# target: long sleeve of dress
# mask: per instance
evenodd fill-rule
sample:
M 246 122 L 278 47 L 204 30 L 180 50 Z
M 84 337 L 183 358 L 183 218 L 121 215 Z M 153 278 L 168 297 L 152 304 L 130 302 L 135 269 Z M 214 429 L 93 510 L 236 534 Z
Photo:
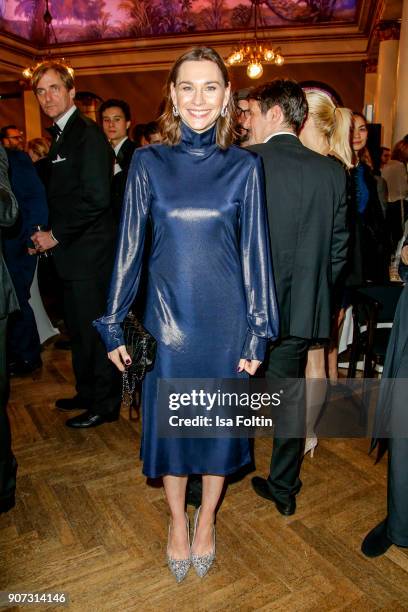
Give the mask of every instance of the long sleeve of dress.
M 279 317 L 272 266 L 267 215 L 265 201 L 262 163 L 260 159 L 256 159 L 247 179 L 241 213 L 240 226 L 240 242 L 242 269 L 247 305 L 247 315 L 248 331 L 241 354 L 243 358 L 263 360 L 265 355 L 268 339 L 275 340 L 279 333 Z
M 399 266 L 398 272 L 400 277 L 402 281 L 407 282 L 408 280 L 408 265 L 404 264 L 401 259 Z M 408 236 L 404 241 L 402 248 L 406 246 L 408 246 Z
M 121 325 L 129 310 L 135 298 L 140 281 L 146 223 L 148 217 L 150 205 L 150 190 L 148 176 L 140 155 L 137 151 L 133 158 L 128 177 L 124 200 L 119 232 L 119 237 L 109 294 L 106 315 L 94 321 L 94 325 L 103 339 L 108 352 L 124 344 L 124 340 Z

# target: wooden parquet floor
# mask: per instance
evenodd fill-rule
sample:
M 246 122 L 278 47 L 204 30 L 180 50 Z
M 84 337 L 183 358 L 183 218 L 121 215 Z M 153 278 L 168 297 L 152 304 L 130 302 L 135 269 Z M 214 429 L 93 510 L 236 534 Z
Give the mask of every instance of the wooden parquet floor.
M 408 551 L 394 547 L 378 560 L 366 560 L 359 551 L 362 538 L 386 513 L 386 461 L 375 467 L 367 452 L 368 440 L 321 440 L 313 459 L 306 457 L 302 470 L 303 487 L 298 499 L 298 510 L 292 518 L 281 517 L 271 503 L 256 496 L 252 491 L 249 477 L 230 485 L 217 520 L 217 561 L 210 573 L 201 581 L 192 570 L 184 582 L 177 585 L 167 569 L 165 559 L 168 515 L 162 487 L 147 486 L 138 457 L 140 423 L 131 421 L 124 406 L 119 422 L 88 430 L 73 431 L 63 425 L 68 415 L 59 413 L 54 406 L 55 398 L 73 395 L 72 376 L 68 353 L 49 348 L 43 354 L 44 368 L 32 378 L 13 380 L 10 408 L 15 453 L 19 461 L 18 498 L 16 508 L 0 518 L 0 590 L 23 591 L 66 591 L 70 596 L 69 610 L 82 611 L 238 611 L 261 610 L 292 611 L 301 610 L 342 611 L 408 610 Z M 261 439 L 256 442 L 257 473 L 267 474 L 272 440 Z M 36 605 L 35 610 L 56 610 L 65 608 Z

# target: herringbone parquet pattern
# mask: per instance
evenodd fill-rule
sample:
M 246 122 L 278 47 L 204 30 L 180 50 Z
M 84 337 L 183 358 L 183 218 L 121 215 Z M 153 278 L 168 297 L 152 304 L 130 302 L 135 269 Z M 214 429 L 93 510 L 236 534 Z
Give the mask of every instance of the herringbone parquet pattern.
M 165 566 L 165 548 L 168 517 L 162 487 L 146 485 L 138 457 L 140 424 L 129 420 L 124 406 L 121 421 L 91 430 L 73 431 L 63 425 L 67 417 L 54 408 L 55 398 L 74 394 L 68 353 L 49 348 L 43 353 L 44 369 L 32 378 L 14 380 L 9 412 L 12 424 L 15 453 L 19 461 L 18 503 L 14 510 L 0 518 L 0 590 L 67 591 L 70 598 L 69 609 L 81 611 L 220 610 L 226 611 L 273 610 L 342 610 L 346 611 L 408 610 L 408 552 L 394 547 L 379 560 L 366 560 L 359 551 L 362 536 L 385 515 L 386 463 L 375 466 L 367 454 L 368 440 L 335 440 L 321 441 L 314 458 L 306 457 L 302 471 L 303 489 L 298 498 L 298 510 L 293 517 L 283 518 L 268 501 L 258 498 L 252 491 L 249 477 L 230 486 L 218 516 L 217 527 L 218 540 L 216 565 L 207 577 L 200 581 L 192 570 L 183 584 L 177 585 Z M 263 439 L 256 442 L 257 473 L 266 474 L 270 456 L 271 440 Z M 34 606 L 36 610 L 61 608 Z

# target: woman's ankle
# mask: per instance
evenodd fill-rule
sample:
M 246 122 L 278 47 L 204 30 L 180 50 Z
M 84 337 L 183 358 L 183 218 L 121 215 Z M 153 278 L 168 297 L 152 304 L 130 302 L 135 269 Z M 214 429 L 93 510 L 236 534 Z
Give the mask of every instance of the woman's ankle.
M 201 525 L 213 524 L 215 520 L 215 514 L 214 510 L 210 509 L 207 510 L 201 506 L 198 522 Z

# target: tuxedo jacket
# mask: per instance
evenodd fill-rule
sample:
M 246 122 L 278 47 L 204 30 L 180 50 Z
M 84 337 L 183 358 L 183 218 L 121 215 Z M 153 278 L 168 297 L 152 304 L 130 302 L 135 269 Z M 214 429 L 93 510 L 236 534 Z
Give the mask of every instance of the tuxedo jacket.
M 316 153 L 303 146 L 299 139 L 289 134 L 273 136 L 268 142 L 248 147 L 262 156 L 265 171 L 266 191 L 272 258 L 281 323 L 281 337 L 294 336 L 307 339 L 324 339 L 330 337 L 333 294 L 334 286 L 346 262 L 347 253 L 348 231 L 346 227 L 346 178 L 344 169 L 336 161 Z
M 110 187 L 113 164 L 113 152 L 102 131 L 93 121 L 76 110 L 69 119 L 58 140 L 53 142 L 48 155 L 48 173 L 47 190 L 49 209 L 49 225 L 58 243 L 52 251 L 58 275 L 65 280 L 80 280 L 97 277 L 112 264 L 116 230 L 110 198 Z
M 116 157 L 116 162 L 121 166 L 121 171 L 114 175 L 112 179 L 111 198 L 114 216 L 118 222 L 119 221 L 121 213 L 122 206 L 126 184 L 129 167 L 134 151 L 136 148 L 136 144 L 128 138 L 121 146 Z

